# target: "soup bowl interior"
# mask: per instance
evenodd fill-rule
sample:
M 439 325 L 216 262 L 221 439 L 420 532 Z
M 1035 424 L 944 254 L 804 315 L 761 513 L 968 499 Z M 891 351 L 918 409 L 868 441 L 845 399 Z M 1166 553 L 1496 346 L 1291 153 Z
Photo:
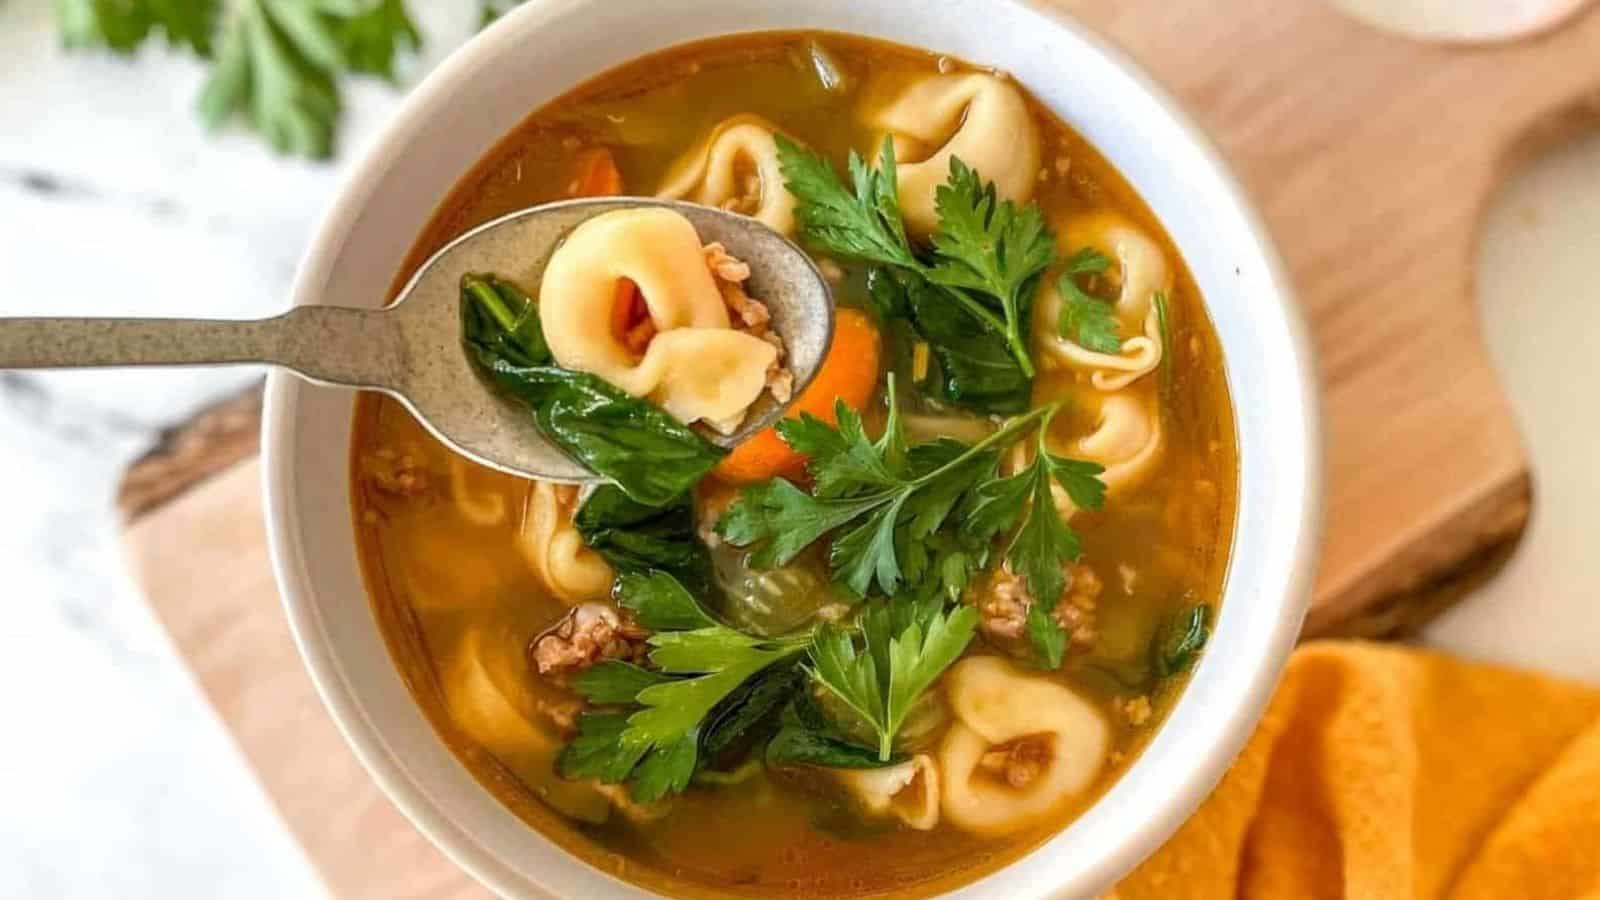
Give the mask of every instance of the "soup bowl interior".
M 937 16 L 918 14 L 910 0 L 687 0 L 671 4 L 617 3 L 600 0 L 541 0 L 517 8 L 453 55 L 415 91 L 337 196 L 298 275 L 292 302 L 380 306 L 387 286 L 438 202 L 485 151 L 533 110 L 588 78 L 638 56 L 691 40 L 744 31 L 813 28 L 854 33 L 936 50 L 1007 70 L 1100 150 L 1144 198 L 1172 237 L 1198 282 L 1223 348 L 1238 430 L 1240 493 L 1230 567 L 1211 643 L 1169 719 L 1135 763 L 1093 808 L 1021 860 L 957 892 L 1016 897 L 1082 897 L 1102 889 L 1158 846 L 1202 800 L 1248 737 L 1294 641 L 1308 594 L 1318 530 L 1318 438 L 1311 358 L 1289 287 L 1262 227 L 1208 143 L 1155 87 L 1116 52 L 1053 12 L 1003 0 L 945 0 Z M 401 681 L 366 598 L 353 535 L 348 484 L 353 395 L 275 373 L 268 382 L 264 445 L 268 529 L 276 571 L 294 634 L 318 689 L 353 748 L 391 798 L 453 859 L 497 891 L 510 896 L 641 896 L 646 894 L 570 856 L 511 813 L 473 778 L 437 736 Z

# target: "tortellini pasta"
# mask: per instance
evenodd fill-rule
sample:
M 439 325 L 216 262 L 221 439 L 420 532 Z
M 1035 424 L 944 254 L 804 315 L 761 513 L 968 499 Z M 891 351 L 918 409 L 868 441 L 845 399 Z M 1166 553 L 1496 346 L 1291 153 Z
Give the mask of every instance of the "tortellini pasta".
M 466 631 L 440 675 L 447 705 L 456 724 L 473 739 L 497 754 L 509 755 L 558 746 L 558 741 L 534 724 L 536 702 L 527 686 L 521 643 L 513 636 L 476 626 Z
M 766 388 L 768 370 L 776 365 L 779 349 L 758 337 L 732 329 L 726 305 L 705 260 L 701 244 L 692 224 L 679 213 L 660 208 L 641 208 L 604 213 L 577 226 L 551 257 L 540 286 L 540 320 L 555 361 L 564 368 L 593 373 L 633 396 L 646 397 L 686 424 L 702 420 L 724 432 L 734 431 L 748 409 Z M 640 358 L 605 323 L 609 322 L 621 278 L 635 283 L 657 332 Z
M 445 661 L 439 674 L 447 708 L 455 725 L 512 769 L 548 770 L 562 746 L 562 739 L 538 724 L 538 702 L 531 691 L 523 657 L 525 640 L 510 632 L 484 627 L 468 628 Z M 597 792 L 593 783 L 557 781 L 541 794 L 545 800 L 562 812 L 588 822 L 604 822 L 613 804 Z
M 938 824 L 940 807 L 940 780 L 937 766 L 929 754 L 918 754 L 910 759 L 896 765 L 875 769 L 833 769 L 836 777 L 855 797 L 869 815 L 890 815 L 916 830 L 931 830 Z
M 788 192 L 779 164 L 773 126 L 755 115 L 739 115 L 719 123 L 699 145 L 676 163 L 657 192 L 657 196 L 726 208 L 752 217 L 780 233 L 794 233 L 796 199 Z
M 505 520 L 507 513 L 506 497 L 502 492 L 494 490 L 475 491 L 469 483 L 474 479 L 473 464 L 462 457 L 452 454 L 450 458 L 450 481 L 452 502 L 464 520 L 472 524 L 485 527 L 499 524 Z
M 1163 447 L 1163 430 L 1153 395 L 1140 396 L 1130 392 L 1121 392 L 1103 397 L 1099 402 L 1098 421 L 1095 429 L 1075 442 L 1067 454 L 1099 463 L 1106 468 L 1101 477 L 1107 487 L 1108 494 L 1120 493 L 1143 481 L 1153 469 Z
M 932 76 L 911 84 L 882 109 L 869 111 L 869 120 L 895 140 L 899 195 L 906 224 L 913 233 L 926 236 L 937 228 L 936 189 L 948 179 L 952 155 L 977 171 L 983 179 L 994 182 L 998 196 L 1022 204 L 1031 199 L 1040 165 L 1039 135 L 1020 90 L 1009 81 L 990 74 L 968 73 Z
M 1070 689 L 1047 678 L 1025 674 L 998 657 L 979 656 L 960 661 L 946 676 L 946 693 L 955 719 L 938 749 L 938 767 L 942 776 L 941 809 L 944 819 L 956 827 L 984 836 L 1002 836 L 1047 821 L 1075 796 L 1089 788 L 1104 765 L 1110 745 L 1110 730 L 1102 714 Z M 1025 749 L 1027 765 L 1011 769 L 1005 761 Z
M 1162 425 L 1154 396 L 1140 392 L 1125 391 L 1107 395 L 1092 395 L 1086 402 L 1094 405 L 1097 417 L 1094 429 L 1084 436 L 1068 439 L 1053 431 L 1046 435 L 1047 446 L 1052 454 L 1099 463 L 1105 469 L 1099 476 L 1106 486 L 1108 496 L 1116 496 L 1140 484 L 1154 469 L 1164 446 Z M 1077 507 L 1060 484 L 1051 484 L 1052 498 L 1062 516 L 1069 518 L 1077 512 Z M 1008 460 L 1009 471 L 1018 471 L 1032 461 L 1029 448 L 1019 446 Z
M 1115 261 L 1120 287 L 1113 307 L 1123 333 L 1133 333 L 1115 354 L 1093 351 L 1058 333 L 1057 325 L 1063 300 L 1049 278 L 1041 288 L 1042 296 L 1036 306 L 1035 333 L 1050 354 L 1073 369 L 1089 372 L 1091 385 L 1102 391 L 1118 391 L 1155 370 L 1161 364 L 1163 351 L 1160 317 L 1153 300 L 1156 293 L 1170 291 L 1171 275 L 1165 256 L 1159 246 L 1139 229 L 1119 217 L 1101 214 L 1063 229 L 1061 245 L 1069 253 L 1088 245 Z
M 517 540 L 519 548 L 537 577 L 553 596 L 571 606 L 607 599 L 614 580 L 614 572 L 606 561 L 586 546 L 573 521 L 576 498 L 576 487 L 535 481 L 530 488 Z

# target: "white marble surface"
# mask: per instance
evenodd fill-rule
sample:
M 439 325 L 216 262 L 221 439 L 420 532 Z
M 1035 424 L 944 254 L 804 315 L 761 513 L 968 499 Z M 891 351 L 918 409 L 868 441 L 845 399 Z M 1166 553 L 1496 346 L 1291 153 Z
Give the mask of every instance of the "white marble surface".
M 132 587 L 121 565 L 111 501 L 121 469 L 166 426 L 257 375 L 247 370 L 0 374 L 0 492 L 8 511 L 0 520 L 0 593 L 7 617 L 0 639 L 0 898 L 303 897 L 321 894 L 320 887 Z M 133 61 L 59 51 L 48 0 L 0 0 L 0 313 L 260 316 L 280 310 L 297 259 L 340 174 L 392 109 L 398 95 L 376 83 L 348 92 L 344 152 L 335 166 L 283 161 L 245 134 L 206 137 L 191 114 L 202 70 L 195 62 L 154 45 Z M 476 15 L 475 3 L 413 3 L 431 40 L 418 73 L 466 35 Z
M 110 502 L 120 470 L 168 424 L 244 382 L 249 372 L 0 374 L 0 573 L 7 625 L 0 633 L 0 701 L 6 709 L 0 751 L 0 897 L 301 897 L 322 891 L 122 572 Z M 279 309 L 299 252 L 341 172 L 396 101 L 391 91 L 372 84 L 350 93 L 342 164 L 324 166 L 278 160 L 247 136 L 204 137 L 190 115 L 200 70 L 192 62 L 155 48 L 131 62 L 58 51 L 46 0 L 0 0 L 0 316 L 38 313 L 256 316 Z M 1486 229 L 1483 279 L 1485 311 L 1541 471 L 1538 518 L 1521 557 L 1500 580 L 1430 632 L 1430 640 L 1462 651 L 1600 679 L 1600 664 L 1583 639 L 1599 633 L 1600 555 L 1589 549 L 1599 489 L 1592 462 L 1600 445 L 1600 417 L 1583 386 L 1600 383 L 1598 355 L 1575 347 L 1600 337 L 1592 259 L 1600 237 L 1600 138 L 1548 159 L 1510 188 Z M 465 34 L 472 11 L 467 3 L 417 4 L 432 42 L 419 71 Z

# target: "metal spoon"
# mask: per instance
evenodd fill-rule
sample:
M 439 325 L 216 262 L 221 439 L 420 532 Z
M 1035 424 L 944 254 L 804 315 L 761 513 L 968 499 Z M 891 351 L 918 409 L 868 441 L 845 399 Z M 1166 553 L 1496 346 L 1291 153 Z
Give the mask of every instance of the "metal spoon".
M 747 291 L 769 307 L 773 327 L 784 341 L 798 396 L 816 373 L 832 339 L 833 307 L 830 287 L 810 259 L 785 237 L 749 217 L 701 205 L 643 198 L 571 200 L 534 207 L 491 221 L 457 238 L 425 262 L 391 306 L 381 309 L 313 305 L 296 307 L 277 317 L 251 321 L 91 318 L 0 318 L 0 368 L 28 368 L 265 363 L 285 367 L 315 382 L 375 390 L 397 398 L 439 439 L 469 458 L 502 471 L 540 479 L 576 483 L 598 480 L 544 437 L 527 408 L 499 395 L 479 379 L 460 345 L 459 290 L 463 274 L 489 272 L 508 277 L 533 292 L 558 241 L 583 221 L 603 212 L 646 206 L 667 207 L 688 217 L 703 242 L 717 241 L 751 266 Z M 764 395 L 735 434 L 707 436 L 729 447 L 772 424 L 788 409 Z M 382 290 L 382 273 L 374 273 L 373 292 Z

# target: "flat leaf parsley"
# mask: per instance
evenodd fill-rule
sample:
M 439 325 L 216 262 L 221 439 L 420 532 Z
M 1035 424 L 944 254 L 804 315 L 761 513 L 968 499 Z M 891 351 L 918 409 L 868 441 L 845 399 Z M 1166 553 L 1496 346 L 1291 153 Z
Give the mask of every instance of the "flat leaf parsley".
M 574 688 L 593 704 L 625 706 L 622 711 L 585 713 L 579 720 L 579 732 L 558 757 L 558 769 L 566 777 L 593 777 L 608 783 L 628 783 L 637 802 L 648 803 L 686 788 L 699 765 L 701 735 L 714 711 L 748 680 L 772 666 L 797 658 L 809 645 L 811 634 L 769 640 L 748 635 L 716 622 L 674 578 L 662 573 L 634 573 L 620 577 L 616 591 L 618 603 L 632 611 L 640 624 L 655 631 L 649 639 L 651 670 L 614 660 L 592 667 L 574 679 Z
M 1019 209 L 1010 201 L 997 201 L 994 184 L 982 182 L 980 174 L 952 157 L 950 179 L 935 194 L 940 223 L 931 239 L 932 251 L 926 262 L 914 249 L 904 227 L 897 190 L 896 163 L 892 141 L 885 137 L 875 170 L 853 151 L 847 161 L 853 193 L 824 158 L 781 135 L 776 135 L 780 166 L 788 190 L 798 201 L 796 216 L 802 241 L 814 248 L 845 259 L 892 267 L 903 275 L 925 280 L 1004 341 L 1017 366 L 1029 378 L 1035 372 L 1027 348 L 1027 309 L 1024 299 L 1034 278 L 1054 261 L 1054 241 L 1036 204 Z

